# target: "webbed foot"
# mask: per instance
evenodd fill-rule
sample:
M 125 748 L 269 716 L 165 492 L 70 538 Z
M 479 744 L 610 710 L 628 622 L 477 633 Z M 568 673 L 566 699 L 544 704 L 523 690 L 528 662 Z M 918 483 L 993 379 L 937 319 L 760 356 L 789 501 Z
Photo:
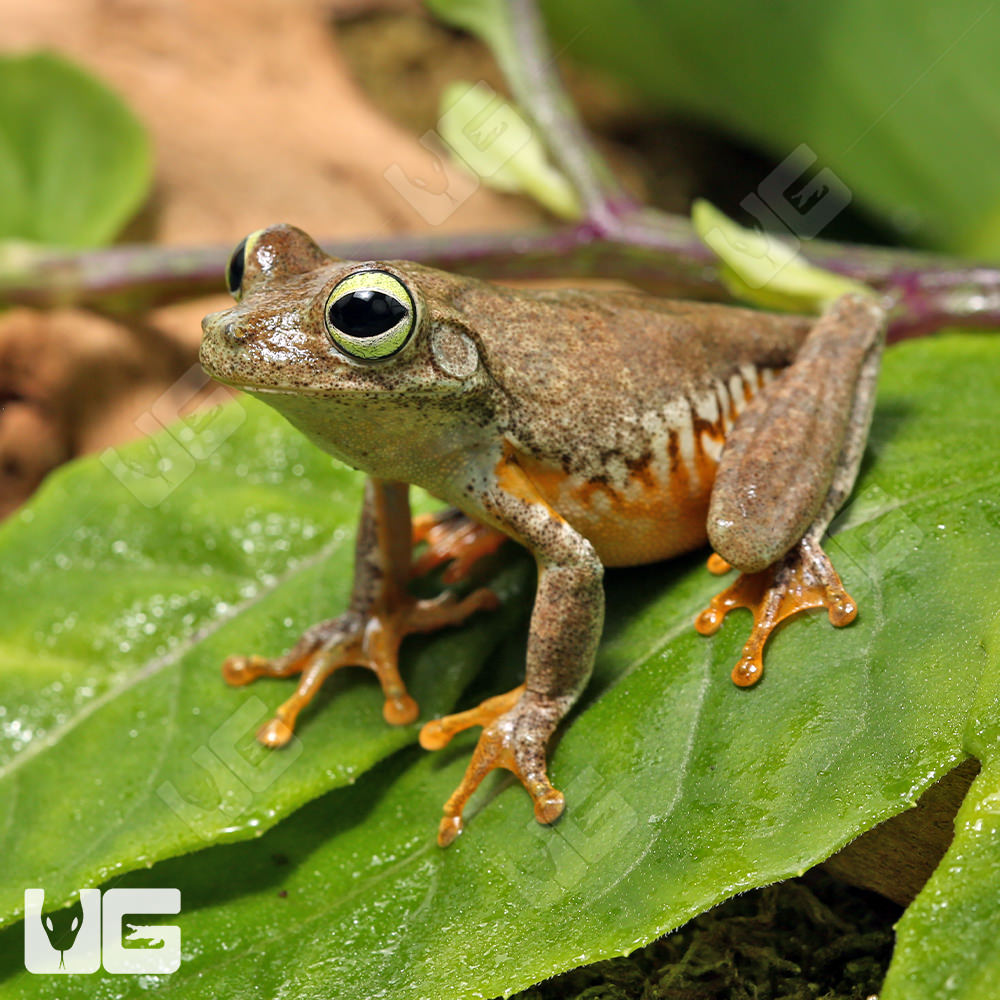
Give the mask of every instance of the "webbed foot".
M 831 624 L 841 628 L 856 618 L 857 606 L 845 589 L 829 559 L 816 542 L 804 539 L 780 560 L 763 571 L 741 574 L 734 583 L 713 598 L 709 605 L 696 619 L 695 628 L 701 634 L 707 636 L 716 633 L 730 610 L 740 607 L 748 608 L 755 618 L 752 632 L 732 673 L 732 682 L 744 688 L 760 681 L 763 671 L 763 652 L 768 639 L 783 621 L 805 610 L 823 607 L 827 609 Z M 713 573 L 724 573 L 732 567 L 714 553 L 707 566 Z
M 483 730 L 461 783 L 445 804 L 437 839 L 439 845 L 445 847 L 454 841 L 463 828 L 462 809 L 488 773 L 497 768 L 505 768 L 514 774 L 533 798 L 535 818 L 541 823 L 553 823 L 564 809 L 564 796 L 552 786 L 547 776 L 546 753 L 548 740 L 566 707 L 528 693 L 523 684 L 509 692 L 486 700 L 474 709 L 446 716 L 425 724 L 420 732 L 420 743 L 427 750 L 441 749 L 458 733 L 473 726 L 482 726 Z
M 413 544 L 426 543 L 426 548 L 413 562 L 412 575 L 419 578 L 446 562 L 451 562 L 442 575 L 442 581 L 447 584 L 457 583 L 467 578 L 473 566 L 480 560 L 493 553 L 507 540 L 507 536 L 498 530 L 475 520 L 453 508 L 416 516 L 413 520 Z
M 272 659 L 260 656 L 235 656 L 227 658 L 222 669 L 223 677 L 230 685 L 244 685 L 260 677 L 283 677 L 302 674 L 296 692 L 279 707 L 274 717 L 262 726 L 257 735 L 259 742 L 272 747 L 282 746 L 290 741 L 299 712 L 314 698 L 325 679 L 337 669 L 347 666 L 362 666 L 372 670 L 380 683 L 385 699 L 383 714 L 388 723 L 402 725 L 414 721 L 419 713 L 418 706 L 406 689 L 398 670 L 398 649 L 403 638 L 408 634 L 432 631 L 448 625 L 459 624 L 476 611 L 498 607 L 497 597 L 488 589 L 479 589 L 460 599 L 449 591 L 432 600 L 419 600 L 406 593 L 398 594 L 391 601 L 384 595 L 377 605 L 366 612 L 350 610 L 339 617 L 311 626 L 288 653 Z

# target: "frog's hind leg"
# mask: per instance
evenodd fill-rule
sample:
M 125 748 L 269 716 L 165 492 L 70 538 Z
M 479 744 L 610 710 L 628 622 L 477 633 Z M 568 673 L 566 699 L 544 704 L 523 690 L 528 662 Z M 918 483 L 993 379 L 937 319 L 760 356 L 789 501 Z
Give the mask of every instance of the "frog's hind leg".
M 832 625 L 844 626 L 853 620 L 858 610 L 820 544 L 828 525 L 853 488 L 869 429 L 885 329 L 885 311 L 871 298 L 849 293 L 836 300 L 816 323 L 795 362 L 751 401 L 726 441 L 712 495 L 707 532 L 718 555 L 710 559 L 710 569 L 720 573 L 734 566 L 742 575 L 714 599 L 696 621 L 696 629 L 707 636 L 715 632 L 731 609 L 746 606 L 754 616 L 753 631 L 731 676 L 740 687 L 754 684 L 762 675 L 764 646 L 772 633 L 785 619 L 810 608 L 826 607 Z
M 257 656 L 230 657 L 223 666 L 223 676 L 229 684 L 242 685 L 261 677 L 284 677 L 301 674 L 297 690 L 258 732 L 258 741 L 275 748 L 290 741 L 299 712 L 315 697 L 326 677 L 343 666 L 364 666 L 374 671 L 385 696 L 383 715 L 391 724 L 405 724 L 416 720 L 419 708 L 407 691 L 398 670 L 398 649 L 406 634 L 432 631 L 450 624 L 458 624 L 477 610 L 495 608 L 498 602 L 491 590 L 479 589 L 460 599 L 448 591 L 433 600 L 416 599 L 406 588 L 411 575 L 411 523 L 407 485 L 369 479 L 356 544 L 355 575 L 350 607 L 344 614 L 309 628 L 290 651 L 273 659 Z

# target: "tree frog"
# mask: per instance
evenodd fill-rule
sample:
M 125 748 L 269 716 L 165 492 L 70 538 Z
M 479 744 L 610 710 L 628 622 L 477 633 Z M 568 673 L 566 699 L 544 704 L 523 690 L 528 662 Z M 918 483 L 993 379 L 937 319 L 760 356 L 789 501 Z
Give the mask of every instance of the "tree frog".
M 588 681 L 603 626 L 603 569 L 662 560 L 712 542 L 711 570 L 742 573 L 697 619 L 698 631 L 712 633 L 733 606 L 750 607 L 755 623 L 732 678 L 743 686 L 760 679 L 764 643 L 782 620 L 806 608 L 825 607 L 834 626 L 849 623 L 857 611 L 819 541 L 852 488 L 867 436 L 885 328 L 885 311 L 874 298 L 847 292 L 816 318 L 622 292 L 510 289 L 403 261 L 348 261 L 329 257 L 301 230 L 281 224 L 249 235 L 234 251 L 226 273 L 235 306 L 205 317 L 201 363 L 214 378 L 264 399 L 324 450 L 368 475 L 357 538 L 353 592 L 347 611 L 310 629 L 281 657 L 232 656 L 222 669 L 230 684 L 299 674 L 298 688 L 257 735 L 275 748 L 289 741 L 299 713 L 331 673 L 343 665 L 367 665 L 381 682 L 388 723 L 410 724 L 419 713 L 398 672 L 397 653 L 403 636 L 450 625 L 497 603 L 489 589 L 419 601 L 407 589 L 413 566 L 409 484 L 419 485 L 468 517 L 417 522 L 417 537 L 430 539 L 432 562 L 456 556 L 461 567 L 508 536 L 533 553 L 538 574 L 522 685 L 467 711 L 426 722 L 419 736 L 424 748 L 440 748 L 464 728 L 483 727 L 465 777 L 445 805 L 437 841 L 446 846 L 461 832 L 463 806 L 487 773 L 498 767 L 512 771 L 531 795 L 537 820 L 551 824 L 564 810 L 564 797 L 548 780 L 546 754 L 549 739 Z

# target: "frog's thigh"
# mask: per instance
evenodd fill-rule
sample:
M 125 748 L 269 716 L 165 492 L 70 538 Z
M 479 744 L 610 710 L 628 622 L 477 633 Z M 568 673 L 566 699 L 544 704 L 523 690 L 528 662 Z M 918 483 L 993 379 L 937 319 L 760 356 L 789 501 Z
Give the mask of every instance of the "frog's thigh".
M 864 448 L 875 396 L 875 385 L 885 333 L 885 312 L 873 299 L 850 293 L 836 300 L 817 321 L 794 363 L 750 402 L 726 440 L 712 492 L 707 532 L 714 549 L 724 560 L 744 572 L 756 572 L 776 562 L 808 533 L 818 540 L 852 488 Z

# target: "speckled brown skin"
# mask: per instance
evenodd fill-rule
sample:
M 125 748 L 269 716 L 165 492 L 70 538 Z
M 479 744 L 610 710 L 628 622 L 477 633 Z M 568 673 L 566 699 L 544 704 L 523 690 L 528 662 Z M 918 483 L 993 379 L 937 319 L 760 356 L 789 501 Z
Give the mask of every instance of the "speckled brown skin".
M 810 608 L 826 608 L 832 625 L 843 626 L 854 620 L 858 610 L 820 544 L 828 526 L 853 487 L 861 461 L 874 406 L 876 383 L 886 331 L 886 312 L 873 298 L 849 293 L 834 302 L 815 325 L 794 364 L 751 401 L 727 439 L 712 494 L 709 516 L 709 535 L 716 552 L 743 571 L 738 580 L 715 597 L 695 623 L 701 634 L 714 634 L 731 608 L 747 607 L 753 615 L 755 625 L 731 674 L 735 684 L 749 687 L 763 676 L 763 650 L 771 634 L 788 618 Z
M 351 263 L 327 258 L 300 230 L 278 225 L 248 239 L 239 301 L 232 309 L 205 317 L 201 359 L 212 376 L 264 398 L 326 451 L 382 482 L 414 483 L 528 547 L 539 570 L 523 687 L 476 710 L 425 725 L 420 741 L 435 748 L 469 725 L 485 726 L 465 780 L 446 806 L 438 841 L 448 844 L 461 829 L 462 805 L 488 770 L 499 765 L 515 772 L 532 795 L 538 819 L 551 823 L 563 809 L 563 799 L 546 778 L 546 742 L 589 678 L 603 619 L 602 567 L 651 561 L 698 547 L 706 540 L 709 501 L 722 447 L 747 404 L 762 389 L 779 414 L 767 461 L 750 471 L 790 485 L 810 460 L 801 432 L 791 459 L 780 448 L 781 434 L 797 420 L 775 373 L 794 362 L 815 323 L 812 319 L 622 293 L 510 290 L 405 262 Z M 326 327 L 327 299 L 344 276 L 374 265 L 404 283 L 415 303 L 414 331 L 398 353 L 378 361 L 352 358 L 336 347 Z M 846 429 L 867 424 L 870 400 L 857 407 L 849 382 L 858 380 L 857 365 L 837 383 L 829 401 L 839 438 L 826 448 L 805 491 L 809 499 L 789 516 L 780 495 L 763 506 L 767 552 L 788 550 L 815 519 L 843 457 Z M 381 554 L 409 567 L 409 528 L 402 517 L 381 517 L 369 500 L 368 537 L 382 536 Z M 723 545 L 759 561 L 760 550 L 741 528 L 731 530 Z M 821 376 L 824 335 L 812 336 L 803 378 Z M 344 653 L 342 636 L 328 628 L 319 656 L 334 659 Z M 739 472 L 722 488 L 721 519 L 740 495 Z M 356 593 L 371 585 L 363 541 L 359 546 Z M 750 439 L 737 448 L 736 467 L 753 462 Z M 756 417 L 759 427 L 768 421 L 766 405 Z M 857 461 L 840 480 L 852 482 Z M 844 323 L 832 320 L 834 342 Z
M 875 302 L 857 295 L 844 295 L 815 324 L 792 366 L 779 380 L 764 387 L 748 405 L 729 435 L 716 475 L 709 512 L 708 533 L 713 547 L 727 562 L 745 572 L 758 572 L 775 563 L 815 524 L 828 497 L 828 515 L 816 538 L 817 542 L 852 487 L 870 423 L 875 378 L 884 337 L 884 313 Z M 830 494 L 838 466 L 843 471 L 841 487 Z

